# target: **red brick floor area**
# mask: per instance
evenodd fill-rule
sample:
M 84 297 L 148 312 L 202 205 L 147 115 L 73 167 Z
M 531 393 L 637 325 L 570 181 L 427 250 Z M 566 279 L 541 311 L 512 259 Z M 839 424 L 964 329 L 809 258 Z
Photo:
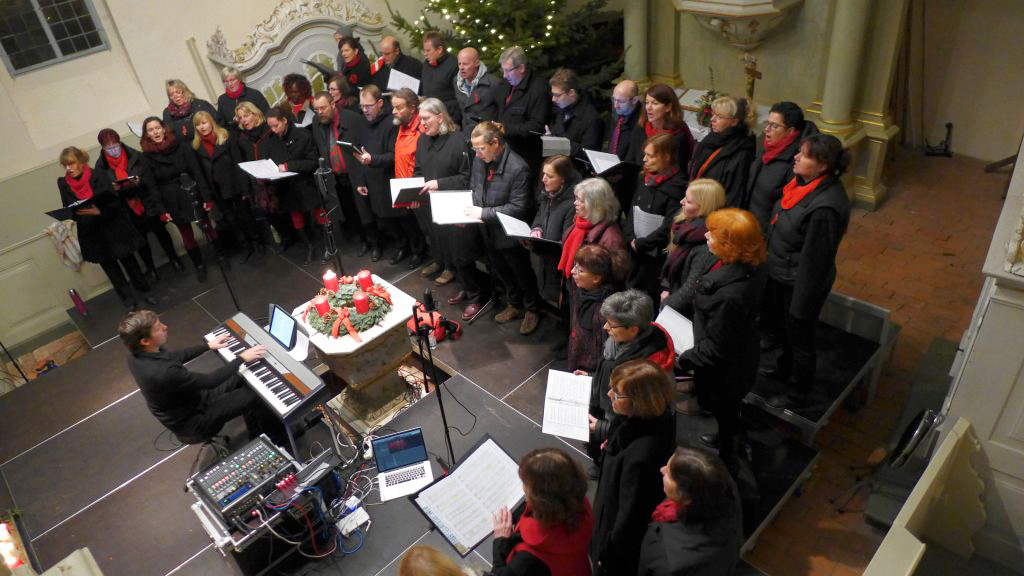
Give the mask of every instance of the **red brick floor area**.
M 771 576 L 845 576 L 861 574 L 884 537 L 882 533 L 864 524 L 862 513 L 837 514 L 829 502 L 855 482 L 847 466 L 863 464 L 870 453 L 886 441 L 897 422 L 910 387 L 910 378 L 934 337 L 958 342 L 970 319 L 983 282 L 981 269 L 1002 204 L 1001 196 L 1009 173 L 984 174 L 984 162 L 967 158 L 926 158 L 918 152 L 901 151 L 886 170 L 887 200 L 877 212 L 855 211 L 838 257 L 838 277 L 834 290 L 891 310 L 892 320 L 903 327 L 894 354 L 883 371 L 875 401 L 855 414 L 840 408 L 831 423 L 818 435 L 819 466 L 800 497 L 792 499 L 763 534 L 747 559 Z M 850 507 L 857 510 L 864 501 L 863 494 Z

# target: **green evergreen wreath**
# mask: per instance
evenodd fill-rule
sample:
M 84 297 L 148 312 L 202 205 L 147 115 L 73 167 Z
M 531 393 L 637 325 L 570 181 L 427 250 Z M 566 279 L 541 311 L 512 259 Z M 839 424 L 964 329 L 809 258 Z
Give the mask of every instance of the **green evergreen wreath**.
M 305 314 L 305 320 L 313 328 L 324 335 L 340 337 L 351 335 L 344 321 L 346 316 L 356 333 L 363 332 L 382 322 L 392 309 L 389 293 L 380 284 L 374 284 L 366 293 L 370 302 L 368 312 L 364 314 L 357 313 L 353 301 L 354 293 L 360 290 L 356 282 L 339 284 L 338 292 L 321 289 L 318 295 L 327 296 L 330 310 L 322 317 L 310 301 Z M 342 319 L 335 335 L 334 327 L 340 316 Z

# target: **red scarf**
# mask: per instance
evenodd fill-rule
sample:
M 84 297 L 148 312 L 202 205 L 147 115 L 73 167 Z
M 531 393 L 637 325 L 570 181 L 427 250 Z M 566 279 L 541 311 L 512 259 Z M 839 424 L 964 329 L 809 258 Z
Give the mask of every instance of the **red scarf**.
M 652 522 L 658 522 L 669 523 L 679 521 L 679 507 L 677 503 L 669 498 L 666 498 L 656 507 L 652 515 Z
M 233 91 L 229 89 L 226 89 L 226 94 L 232 99 L 237 99 L 245 92 L 245 87 L 244 83 L 240 82 L 237 90 Z
M 333 136 L 333 142 L 330 149 L 330 160 L 333 173 L 347 173 L 347 165 L 340 146 L 337 142 L 339 140 L 340 126 L 340 115 L 336 113 L 332 123 L 331 129 Z
M 140 142 L 144 152 L 154 153 L 163 152 L 171 148 L 176 142 L 176 137 L 171 130 L 164 130 L 164 139 L 159 143 L 156 142 L 149 138 L 148 134 L 144 135 Z
M 822 175 L 802 186 L 798 185 L 797 177 L 794 177 L 790 182 L 786 184 L 783 190 L 783 197 L 781 200 L 782 210 L 788 210 L 797 204 L 813 191 L 824 179 L 826 175 Z
M 67 175 L 65 179 L 74 195 L 79 200 L 84 200 L 93 197 L 93 191 L 90 182 L 92 172 L 91 168 L 88 164 L 84 164 L 80 175 L 77 179 Z
M 678 126 L 671 128 L 667 127 L 662 129 L 655 128 L 651 122 L 647 121 L 645 124 L 645 134 L 648 139 L 658 134 L 669 134 L 674 136 L 682 131 L 682 127 Z
M 201 143 L 207 153 L 212 159 L 214 150 L 216 144 L 217 136 L 216 132 L 212 131 L 208 134 L 200 137 Z
M 360 62 L 361 54 L 356 54 L 356 58 L 353 58 L 351 62 L 346 62 L 344 65 L 345 70 L 350 70 L 356 67 Z
M 580 216 L 576 215 L 573 227 L 569 230 L 563 243 L 563 249 L 557 269 L 563 272 L 566 278 L 571 277 L 571 271 L 574 265 L 575 254 L 583 243 L 586 237 L 587 232 L 594 227 L 594 224 Z
M 720 147 L 713 152 L 705 161 L 700 167 L 695 176 L 695 178 L 701 178 L 711 163 L 717 155 L 721 152 L 722 148 Z
M 169 101 L 168 104 L 167 109 L 170 115 L 174 118 L 183 118 L 189 115 L 191 111 L 192 101 L 188 101 L 180 106 L 176 105 L 173 101 Z
M 767 164 L 775 158 L 792 143 L 793 143 L 800 134 L 798 131 L 794 130 L 789 136 L 780 141 L 770 144 L 766 142 L 762 156 L 762 163 Z
M 127 172 L 127 155 L 122 146 L 122 152 L 119 157 L 115 158 L 111 156 L 104 151 L 103 154 L 109 167 L 115 171 L 115 180 L 123 180 L 128 178 L 129 176 Z
M 679 173 L 681 169 L 676 165 L 672 165 L 670 170 L 653 173 L 645 173 L 645 185 L 649 187 L 654 186 L 660 186 L 663 182 Z
M 299 120 L 299 116 L 302 111 L 306 107 L 307 101 L 304 100 L 297 104 L 290 101 L 289 102 L 293 115 L 296 120 Z M 309 100 L 310 106 L 312 103 L 312 99 Z

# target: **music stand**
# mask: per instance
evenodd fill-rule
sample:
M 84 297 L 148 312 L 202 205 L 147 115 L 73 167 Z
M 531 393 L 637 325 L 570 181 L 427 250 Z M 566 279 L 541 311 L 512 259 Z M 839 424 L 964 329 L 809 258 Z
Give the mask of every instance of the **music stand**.
M 334 234 L 332 213 L 339 208 L 339 204 L 335 203 L 329 208 L 327 208 L 333 194 L 336 199 L 333 174 L 322 156 L 319 160 L 319 167 L 314 173 L 314 178 L 319 192 L 320 208 L 322 212 L 322 217 L 318 219 L 323 229 L 324 243 L 324 252 L 323 261 L 333 258 L 338 276 L 345 274 Z
M 203 203 L 196 190 L 196 182 L 186 173 L 182 173 L 180 177 L 181 187 L 189 196 L 193 209 L 193 222 L 197 224 L 208 244 L 212 244 L 215 233 L 209 214 L 204 208 Z M 216 255 L 216 261 L 229 294 L 237 312 L 242 311 L 225 269 L 222 256 Z

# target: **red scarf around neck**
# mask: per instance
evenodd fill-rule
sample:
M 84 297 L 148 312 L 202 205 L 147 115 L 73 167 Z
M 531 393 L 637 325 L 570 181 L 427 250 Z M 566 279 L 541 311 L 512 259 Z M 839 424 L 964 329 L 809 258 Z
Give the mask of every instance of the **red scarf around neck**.
M 238 99 L 245 91 L 245 84 L 240 82 L 237 90 L 233 91 L 229 89 L 226 89 L 226 94 L 232 99 Z
M 82 171 L 78 178 L 74 178 L 69 175 L 65 178 L 72 192 L 78 200 L 84 200 L 93 197 L 93 191 L 90 182 L 92 172 L 91 167 L 87 164 L 83 164 Z
M 667 523 L 679 521 L 679 506 L 676 502 L 669 498 L 665 498 L 655 509 L 652 515 L 652 521 Z
M 176 105 L 173 101 L 169 101 L 167 108 L 170 115 L 175 118 L 184 118 L 190 114 L 192 105 L 192 101 L 187 101 L 180 106 Z
M 788 210 L 797 204 L 809 194 L 816 189 L 819 184 L 824 180 L 827 174 L 823 174 L 803 186 L 799 185 L 796 177 L 786 184 L 783 190 L 783 196 L 781 203 L 783 210 Z
M 675 135 L 681 132 L 681 126 L 669 127 L 666 124 L 666 128 L 660 129 L 655 128 L 651 122 L 647 121 L 645 124 L 645 134 L 648 139 L 658 134 L 666 134 Z
M 658 172 L 645 174 L 645 185 L 649 187 L 652 186 L 660 186 L 663 182 L 679 173 L 681 169 L 676 165 L 672 165 L 669 169 Z
M 594 224 L 581 216 L 577 215 L 573 226 L 568 233 L 563 244 L 563 249 L 557 269 L 563 272 L 566 278 L 571 277 L 571 271 L 574 265 L 574 259 L 577 251 L 583 243 L 589 230 L 593 228 Z
M 307 104 L 307 100 L 303 100 L 297 104 L 290 101 L 288 101 L 292 111 L 294 117 L 296 121 L 300 121 L 300 114 L 305 108 Z M 311 107 L 312 105 L 312 98 L 308 101 Z
M 794 129 L 791 135 L 780 141 L 771 144 L 765 143 L 765 147 L 762 156 L 762 163 L 767 164 L 775 158 L 799 137 L 800 133 Z
M 344 66 L 346 70 L 350 70 L 356 67 L 360 62 L 361 54 L 357 54 L 355 58 L 353 58 L 351 62 L 345 62 Z
M 115 171 L 115 180 L 123 180 L 129 177 L 127 170 L 127 155 L 122 145 L 122 152 L 119 157 L 115 158 L 111 156 L 104 151 L 103 154 L 109 167 Z
M 201 143 L 204 148 L 209 156 L 212 157 L 214 152 L 214 149 L 216 144 L 217 136 L 216 132 L 212 131 L 208 134 L 200 137 Z

